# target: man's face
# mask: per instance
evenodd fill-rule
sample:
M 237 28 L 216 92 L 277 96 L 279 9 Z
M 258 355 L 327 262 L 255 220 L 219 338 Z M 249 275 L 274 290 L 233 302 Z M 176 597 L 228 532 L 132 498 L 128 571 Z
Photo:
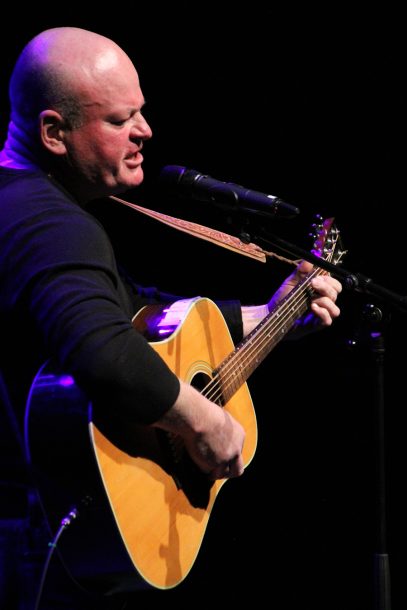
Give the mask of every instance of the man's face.
M 144 101 L 137 74 L 132 65 L 126 63 L 118 69 L 109 72 L 106 78 L 90 78 L 82 88 L 80 96 L 82 111 L 82 121 L 79 127 L 65 132 L 64 137 L 71 177 L 78 182 L 80 189 L 91 197 L 97 197 L 121 192 L 139 185 L 143 181 L 142 153 L 143 142 L 152 136 L 152 132 L 142 113 Z

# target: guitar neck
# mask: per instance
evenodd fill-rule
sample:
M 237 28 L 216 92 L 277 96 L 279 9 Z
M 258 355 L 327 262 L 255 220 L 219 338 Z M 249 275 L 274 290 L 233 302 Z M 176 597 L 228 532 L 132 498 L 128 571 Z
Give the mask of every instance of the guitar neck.
M 214 380 L 218 385 L 222 395 L 221 400 L 222 404 L 226 403 L 249 377 L 276 345 L 281 341 L 294 325 L 297 320 L 309 309 L 309 303 L 313 293 L 311 282 L 312 278 L 327 272 L 315 267 L 285 298 L 280 301 L 260 323 L 214 371 Z

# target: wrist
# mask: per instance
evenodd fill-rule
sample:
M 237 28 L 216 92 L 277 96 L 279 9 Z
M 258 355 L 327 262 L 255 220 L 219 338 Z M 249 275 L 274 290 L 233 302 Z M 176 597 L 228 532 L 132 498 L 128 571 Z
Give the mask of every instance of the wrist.
M 268 303 L 263 305 L 253 306 L 242 306 L 243 333 L 246 337 L 269 313 L 269 307 Z

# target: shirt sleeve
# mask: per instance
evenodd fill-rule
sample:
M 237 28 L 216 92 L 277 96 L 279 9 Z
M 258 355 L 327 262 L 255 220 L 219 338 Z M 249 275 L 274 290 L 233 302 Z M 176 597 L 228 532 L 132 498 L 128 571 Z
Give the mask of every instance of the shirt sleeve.
M 179 380 L 148 342 L 131 324 L 132 317 L 146 303 L 176 301 L 178 296 L 133 284 L 132 296 L 120 276 L 110 241 L 101 224 L 77 204 L 42 177 L 34 177 L 25 182 L 19 179 L 4 197 L 0 234 L 1 250 L 4 255 L 1 267 L 2 292 L 0 296 L 1 308 L 4 314 L 24 319 L 25 328 L 29 328 L 29 338 L 22 329 L 18 331 L 32 353 L 39 353 L 40 363 L 50 358 L 67 373 L 71 373 L 94 405 L 101 405 L 119 417 L 139 423 L 150 424 L 156 421 L 174 404 L 179 392 Z M 236 301 L 216 301 L 228 324 L 234 341 L 240 340 L 242 333 L 240 303 Z
M 10 307 L 16 306 L 28 311 L 46 356 L 51 356 L 63 369 L 72 374 L 95 406 L 100 404 L 114 411 L 116 415 L 140 423 L 151 424 L 175 403 L 179 390 L 179 381 L 163 360 L 132 326 L 130 307 L 126 302 L 109 240 L 98 222 L 81 210 L 67 214 L 65 208 L 56 206 L 15 224 L 8 268 L 8 298 Z

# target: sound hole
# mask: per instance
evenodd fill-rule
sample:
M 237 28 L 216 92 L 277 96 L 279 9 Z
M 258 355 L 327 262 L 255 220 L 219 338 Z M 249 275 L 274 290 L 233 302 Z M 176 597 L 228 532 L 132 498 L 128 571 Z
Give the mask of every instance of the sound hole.
M 199 372 L 194 376 L 192 380 L 191 385 L 200 392 L 202 393 L 202 392 L 207 385 L 211 380 L 211 378 L 208 374 L 201 372 Z

